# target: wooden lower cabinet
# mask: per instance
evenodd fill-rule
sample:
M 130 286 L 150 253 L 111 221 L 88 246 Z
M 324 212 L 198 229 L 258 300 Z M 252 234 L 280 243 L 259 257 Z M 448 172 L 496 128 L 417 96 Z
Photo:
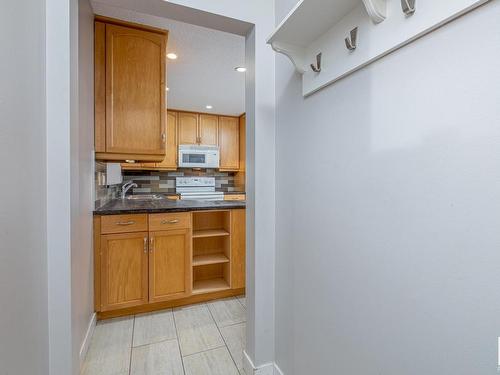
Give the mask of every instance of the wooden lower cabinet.
M 149 302 L 160 302 L 183 297 L 189 295 L 191 291 L 191 236 L 190 229 L 175 230 L 156 232 L 150 234 L 149 275 Z
M 101 310 L 105 311 L 141 305 L 148 302 L 148 245 L 147 247 L 148 236 L 148 232 L 137 232 L 139 233 L 111 234 L 101 236 Z
M 94 216 L 94 256 L 95 308 L 100 319 L 139 313 L 240 294 L 244 292 L 245 284 L 245 209 L 239 209 L 174 213 Z

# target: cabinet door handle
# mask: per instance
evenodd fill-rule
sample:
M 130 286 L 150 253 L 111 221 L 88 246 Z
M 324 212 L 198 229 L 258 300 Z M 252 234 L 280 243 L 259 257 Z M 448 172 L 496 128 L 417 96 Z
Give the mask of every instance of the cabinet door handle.
M 147 237 L 144 237 L 144 253 L 147 253 L 148 244 L 147 239 Z
M 150 240 L 150 253 L 153 253 L 154 249 L 154 237 L 151 237 Z
M 164 133 L 163 132 L 161 138 L 163 143 L 166 143 L 166 134 Z
M 127 222 L 116 222 L 116 225 L 125 226 L 131 225 L 135 224 L 135 221 L 129 221 Z
M 161 221 L 162 226 L 163 225 L 168 224 L 175 224 L 179 223 L 179 220 L 178 219 L 175 219 L 171 220 L 165 220 Z

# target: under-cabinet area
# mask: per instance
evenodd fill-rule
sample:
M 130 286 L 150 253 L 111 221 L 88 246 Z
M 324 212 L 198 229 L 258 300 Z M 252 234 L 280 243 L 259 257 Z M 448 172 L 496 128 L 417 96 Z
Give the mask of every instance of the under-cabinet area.
M 223 297 L 243 294 L 245 286 L 245 209 L 216 210 L 169 213 L 98 215 L 94 216 L 95 298 L 95 309 L 102 318 L 155 310 Z

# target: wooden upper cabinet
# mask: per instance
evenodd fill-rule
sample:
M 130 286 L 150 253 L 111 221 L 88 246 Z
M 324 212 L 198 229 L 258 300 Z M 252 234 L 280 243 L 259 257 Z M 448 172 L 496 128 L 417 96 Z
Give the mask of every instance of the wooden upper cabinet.
M 107 160 L 122 160 L 129 159 L 147 161 L 161 161 L 165 155 L 166 137 L 166 101 L 165 88 L 166 66 L 166 45 L 167 33 L 156 32 L 116 23 L 96 22 L 95 56 L 96 158 Z
M 131 170 L 153 170 L 157 169 L 164 170 L 176 170 L 178 165 L 177 160 L 178 151 L 177 138 L 177 112 L 167 111 L 167 121 L 166 144 L 165 157 L 160 163 L 133 163 L 135 164 L 122 163 L 122 169 Z
M 95 21 L 94 38 L 94 99 L 95 103 L 94 108 L 94 126 L 95 130 L 94 135 L 94 147 L 96 153 L 106 153 L 106 90 L 105 86 L 106 82 L 105 68 L 106 64 L 106 51 L 105 38 L 106 23 Z
M 167 111 L 167 122 L 166 145 L 166 152 L 165 159 L 161 162 L 156 164 L 156 167 L 166 169 L 177 169 L 177 156 L 178 152 L 177 135 L 177 122 L 178 112 Z
M 148 32 L 114 25 L 106 25 L 106 151 L 116 153 L 149 154 L 164 154 L 165 144 L 162 139 L 165 134 L 165 116 L 163 107 L 165 92 L 164 88 L 165 73 L 164 56 L 165 50 L 162 36 Z
M 101 235 L 101 311 L 111 310 L 141 305 L 148 302 L 148 232 L 139 232 L 135 233 Z
M 198 144 L 198 121 L 199 117 L 197 113 L 178 112 L 178 145 Z
M 239 133 L 239 145 L 240 163 L 239 168 L 240 166 L 240 172 L 245 172 L 246 168 L 246 116 L 244 113 L 239 119 L 240 126 Z
M 219 118 L 219 131 L 220 163 L 220 170 L 228 170 L 235 171 L 239 170 L 239 163 L 240 159 L 239 148 L 240 148 L 239 141 L 239 119 L 232 117 L 220 117 Z
M 190 294 L 192 286 L 191 247 L 191 229 L 178 229 L 176 230 L 154 232 L 150 234 L 149 277 L 149 302 L 159 302 L 182 297 Z
M 199 143 L 203 145 L 207 145 L 216 146 L 218 145 L 218 116 L 205 114 L 199 114 Z
M 214 115 L 185 112 L 178 112 L 178 144 L 181 145 L 197 144 L 218 146 L 218 116 Z

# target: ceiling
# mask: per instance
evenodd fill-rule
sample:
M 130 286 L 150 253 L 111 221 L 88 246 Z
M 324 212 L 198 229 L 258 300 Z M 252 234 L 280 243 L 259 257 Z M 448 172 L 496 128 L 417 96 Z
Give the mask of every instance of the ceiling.
M 167 60 L 167 85 L 169 89 L 167 97 L 167 108 L 190 111 L 207 112 L 229 115 L 240 115 L 245 112 L 244 104 L 245 84 L 245 73 L 236 72 L 234 68 L 245 64 L 245 40 L 243 36 L 198 26 L 162 17 L 141 13 L 112 5 L 114 0 L 100 0 L 92 2 L 94 13 L 101 15 L 162 28 L 169 30 L 167 52 L 175 52 L 178 56 L 177 60 Z M 206 105 L 211 105 L 213 109 L 207 109 Z

